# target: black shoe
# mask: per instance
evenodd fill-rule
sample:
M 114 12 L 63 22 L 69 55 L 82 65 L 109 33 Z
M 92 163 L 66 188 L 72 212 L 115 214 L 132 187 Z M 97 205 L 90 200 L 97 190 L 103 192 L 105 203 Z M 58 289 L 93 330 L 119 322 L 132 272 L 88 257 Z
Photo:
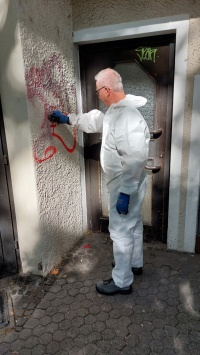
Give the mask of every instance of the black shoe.
M 105 295 L 124 294 L 130 294 L 132 291 L 132 285 L 125 287 L 121 288 L 117 286 L 112 278 L 111 278 L 108 280 L 100 281 L 96 286 L 96 288 L 97 292 L 98 292 Z
M 133 267 L 131 269 L 134 275 L 141 275 L 143 272 L 143 268 L 141 267 L 137 268 Z M 112 267 L 115 267 L 115 263 L 113 260 L 112 265 Z

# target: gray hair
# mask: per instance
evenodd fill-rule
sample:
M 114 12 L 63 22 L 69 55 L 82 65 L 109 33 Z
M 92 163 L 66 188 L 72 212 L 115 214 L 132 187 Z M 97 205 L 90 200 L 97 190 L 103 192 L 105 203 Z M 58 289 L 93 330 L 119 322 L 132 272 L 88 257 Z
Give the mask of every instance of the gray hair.
M 120 92 L 118 91 L 123 91 L 123 88 L 122 79 L 119 73 L 114 70 L 110 68 L 109 68 L 101 70 L 95 77 L 95 80 L 99 82 L 100 86 L 107 86 L 113 91 Z

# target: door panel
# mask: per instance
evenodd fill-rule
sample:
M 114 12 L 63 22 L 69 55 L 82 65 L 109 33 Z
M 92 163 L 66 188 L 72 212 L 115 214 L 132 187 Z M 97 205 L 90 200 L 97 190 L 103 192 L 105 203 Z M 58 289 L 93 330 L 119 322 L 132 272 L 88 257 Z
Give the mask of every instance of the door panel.
M 172 96 L 174 62 L 174 49 L 175 37 L 171 35 L 169 36 L 163 36 L 144 38 L 80 46 L 80 53 L 81 75 L 83 93 L 84 112 L 97 108 L 104 112 L 107 110 L 95 95 L 95 82 L 94 77 L 99 70 L 109 67 L 113 68 L 121 74 L 124 86 L 125 92 L 146 97 L 148 101 L 144 108 L 139 109 L 143 115 L 149 127 L 151 134 L 149 157 L 147 169 L 147 182 L 148 186 L 142 212 L 146 238 L 155 238 L 166 242 L 169 177 L 170 144 L 171 130 Z M 108 225 L 108 193 L 106 187 L 106 177 L 101 170 L 99 162 L 99 153 L 101 138 L 99 134 L 85 135 L 86 157 L 86 163 L 87 173 L 86 177 L 88 206 L 90 207 L 89 216 L 90 225 L 88 226 L 93 230 L 103 230 L 102 225 Z M 93 200 L 95 195 L 96 202 Z
M 17 260 L 16 249 L 17 245 L 14 236 L 14 225 L 13 214 L 11 209 L 12 199 L 10 180 L 8 160 L 4 131 L 3 119 L 2 115 L 1 104 L 0 105 L 0 278 L 13 274 L 17 273 L 18 269 L 17 264 Z

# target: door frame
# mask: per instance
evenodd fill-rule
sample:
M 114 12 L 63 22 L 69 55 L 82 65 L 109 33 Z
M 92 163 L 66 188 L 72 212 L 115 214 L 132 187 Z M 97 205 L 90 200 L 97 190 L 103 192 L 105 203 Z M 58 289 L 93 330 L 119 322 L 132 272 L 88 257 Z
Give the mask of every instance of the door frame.
M 7 191 L 4 197 L 4 203 L 8 209 L 8 213 L 10 217 L 9 231 L 12 231 L 12 234 L 9 239 L 9 244 L 10 255 L 12 255 L 12 264 L 14 269 L 12 271 L 8 271 L 6 268 L 8 266 L 5 262 L 5 275 L 1 276 L 4 277 L 11 275 L 16 274 L 21 270 L 21 263 L 20 259 L 18 239 L 16 219 L 15 211 L 13 194 L 11 178 L 10 170 L 8 153 L 7 146 L 3 116 L 1 101 L 1 96 L 0 99 L 0 144 L 2 144 L 2 148 L 4 164 L 5 173 L 5 184 L 7 184 Z M 8 246 L 7 249 L 8 251 Z
M 150 145 L 150 159 L 154 158 L 154 165 L 161 165 L 159 171 L 152 171 L 152 220 L 151 227 L 148 225 L 144 225 L 144 240 L 157 240 L 167 243 L 167 228 L 169 184 L 169 166 L 171 149 L 171 129 L 172 107 L 174 64 L 175 34 L 166 35 L 124 40 L 105 43 L 101 43 L 85 45 L 80 46 L 80 62 L 83 102 L 84 112 L 98 107 L 98 101 L 95 92 L 95 84 L 94 77 L 97 71 L 105 67 L 113 67 L 114 64 L 135 62 L 138 66 L 137 54 L 134 49 L 142 46 L 148 48 L 157 48 L 157 59 L 156 63 L 146 61 L 137 67 L 140 68 L 150 76 L 156 85 L 156 89 L 155 110 L 153 120 L 153 128 L 162 128 L 162 134 L 152 134 Z M 108 222 L 108 218 L 102 216 L 101 197 L 100 170 L 100 152 L 101 140 L 99 140 L 99 134 L 85 134 L 85 149 L 86 185 L 88 220 L 88 226 L 91 231 L 107 231 Z
M 169 200 L 168 215 L 168 227 L 167 240 L 168 248 L 177 251 L 180 239 L 179 232 L 179 207 L 180 197 L 182 149 L 183 134 L 184 114 L 184 109 L 185 101 L 179 99 L 185 97 L 186 83 L 187 56 L 188 44 L 189 22 L 189 15 L 181 15 L 155 19 L 125 23 L 86 29 L 73 32 L 74 54 L 75 71 L 77 88 L 77 108 L 78 112 L 82 112 L 82 104 L 81 91 L 78 47 L 82 44 L 92 43 L 122 39 L 136 38 L 141 37 L 167 34 L 172 33 L 176 34 L 175 64 L 172 122 L 171 147 L 170 172 Z M 191 241 L 191 234 L 190 237 L 190 250 L 186 247 L 188 246 L 187 239 L 184 247 L 184 251 L 193 251 L 195 247 L 196 234 L 193 238 L 193 244 Z M 87 217 L 85 213 L 85 226 Z M 86 204 L 83 209 L 87 209 Z M 176 148 L 178 144 L 179 149 Z M 82 165 L 84 164 L 82 160 Z

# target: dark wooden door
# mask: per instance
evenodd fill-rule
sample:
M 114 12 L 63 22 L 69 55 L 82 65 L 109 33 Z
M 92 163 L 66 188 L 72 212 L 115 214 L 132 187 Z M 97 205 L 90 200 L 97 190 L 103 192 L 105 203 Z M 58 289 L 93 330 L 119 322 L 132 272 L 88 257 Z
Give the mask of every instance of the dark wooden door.
M 18 246 L 15 237 L 16 235 L 15 230 L 15 226 L 13 204 L 10 175 L 7 152 L 3 119 L 2 110 L 0 101 L 0 278 L 17 273 L 18 272 L 17 257 L 16 250 Z
M 149 158 L 148 163 L 146 168 L 148 185 L 147 192 L 143 209 L 143 219 L 145 230 L 145 239 L 154 238 L 166 242 L 167 236 L 168 203 L 171 127 L 173 84 L 175 35 L 168 35 L 103 43 L 99 43 L 80 46 L 80 61 L 83 103 L 83 108 L 84 112 L 97 108 L 103 111 L 106 110 L 95 94 L 95 82 L 94 77 L 100 70 L 110 67 L 119 72 L 122 77 L 125 91 L 128 94 L 138 95 L 147 97 L 148 102 L 144 109 L 142 107 L 140 110 L 148 124 L 151 134 Z M 87 192 L 88 212 L 89 229 L 95 230 L 104 230 L 104 226 L 108 225 L 108 213 L 105 207 L 107 202 L 106 197 L 104 178 L 104 174 L 100 167 L 99 157 L 101 142 L 101 134 L 85 135 L 85 153 Z

